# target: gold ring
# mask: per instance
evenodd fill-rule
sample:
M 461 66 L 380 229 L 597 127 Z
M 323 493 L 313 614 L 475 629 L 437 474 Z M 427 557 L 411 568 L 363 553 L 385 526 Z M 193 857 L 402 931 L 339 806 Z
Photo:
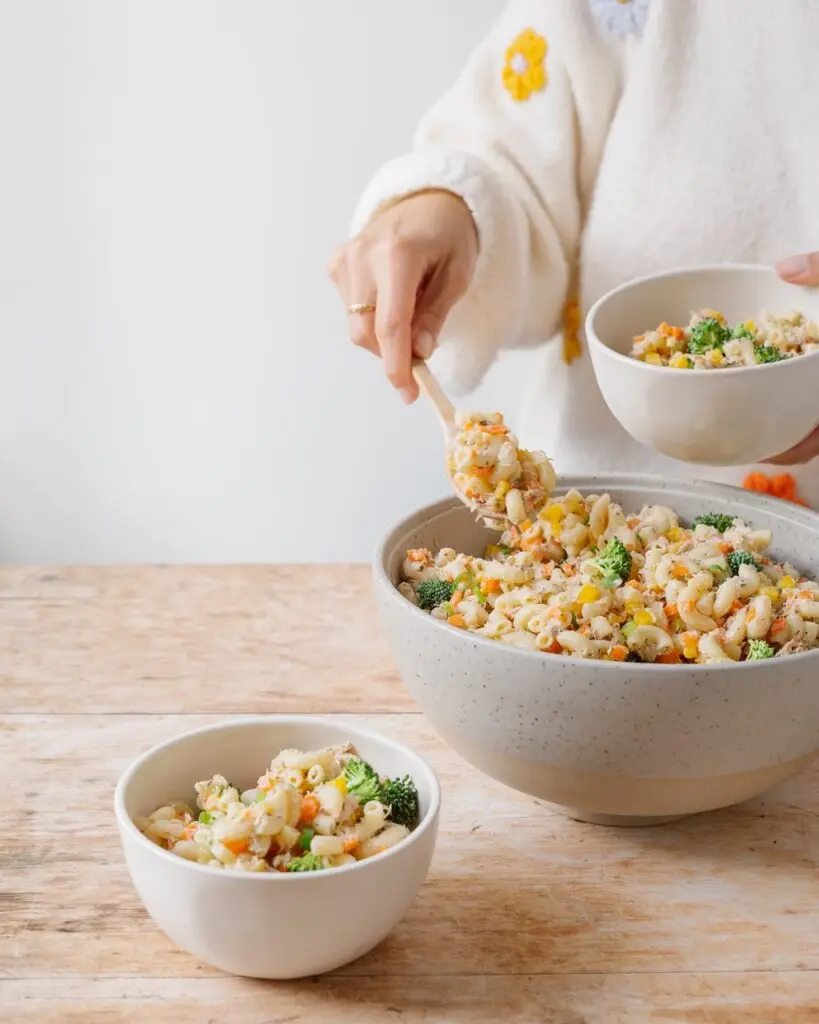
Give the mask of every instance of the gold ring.
M 347 311 L 349 315 L 361 314 L 366 313 L 374 313 L 376 308 L 375 304 L 369 303 L 355 303 L 348 307 Z

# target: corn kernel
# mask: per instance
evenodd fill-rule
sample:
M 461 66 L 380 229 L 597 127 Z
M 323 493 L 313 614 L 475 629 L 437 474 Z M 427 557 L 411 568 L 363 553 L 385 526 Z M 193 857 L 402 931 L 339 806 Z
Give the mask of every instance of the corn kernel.
M 761 587 L 759 592 L 764 595 L 768 596 L 773 603 L 777 602 L 780 596 L 779 592 L 776 587 L 766 587 Z
M 511 488 L 511 486 L 508 480 L 501 480 L 495 489 L 495 497 L 499 499 L 504 498 Z
M 678 527 L 673 527 L 667 531 L 666 537 L 673 542 L 679 542 L 685 539 L 683 531 Z
M 717 311 L 712 309 L 704 309 L 701 315 L 705 318 L 711 318 L 716 320 L 724 326 L 726 323 L 725 317 Z
M 629 615 L 634 616 L 638 613 L 644 609 L 641 603 L 637 601 L 627 601 L 625 604 L 625 610 Z
M 495 559 L 500 553 L 500 547 L 497 545 L 488 545 L 486 549 L 486 559 Z
M 756 325 L 755 320 L 751 319 L 745 321 L 744 325 L 748 331 L 752 332 L 756 332 Z
M 682 353 L 676 353 L 670 360 L 669 365 L 674 368 L 691 368 L 692 364 L 688 357 Z
M 593 602 L 597 600 L 599 596 L 599 591 L 597 587 L 591 584 L 586 584 L 579 590 L 577 597 L 577 601 L 582 604 Z
M 520 525 L 520 530 L 525 533 L 527 531 L 532 528 L 532 524 L 531 520 L 527 519 L 522 523 Z
M 685 658 L 689 660 L 693 660 L 697 657 L 698 653 L 698 648 L 697 644 L 686 644 L 683 648 L 683 654 Z
M 644 362 L 648 364 L 655 365 L 662 365 L 662 360 L 659 354 L 655 352 L 647 352 L 644 357 Z
M 654 616 L 649 610 L 644 609 L 635 613 L 633 617 L 635 623 L 639 626 L 646 626 L 654 624 Z
M 779 585 L 780 589 L 787 589 L 795 587 L 795 581 L 792 576 L 788 575 L 784 575 L 779 581 Z
M 720 366 L 724 361 L 724 355 L 720 349 L 712 349 L 709 353 L 710 360 L 714 366 Z
M 564 507 L 560 504 L 554 505 L 550 505 L 543 509 L 539 514 L 539 518 L 546 520 L 558 526 L 565 516 Z
M 346 795 L 348 790 L 347 784 L 346 780 L 343 775 L 339 775 L 334 781 L 334 783 L 342 795 Z

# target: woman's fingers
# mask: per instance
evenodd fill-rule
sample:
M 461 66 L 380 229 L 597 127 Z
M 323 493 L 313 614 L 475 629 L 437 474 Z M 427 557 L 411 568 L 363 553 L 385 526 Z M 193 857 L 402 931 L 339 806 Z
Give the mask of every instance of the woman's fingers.
M 414 353 L 420 358 L 425 359 L 429 358 L 437 345 L 439 334 L 451 309 L 467 290 L 471 274 L 467 271 L 462 271 L 451 261 L 444 265 L 438 267 L 424 286 L 417 301 L 412 331 Z
M 349 309 L 355 304 L 376 305 L 377 290 L 374 278 L 370 270 L 368 261 L 360 259 L 349 259 L 346 246 L 335 253 L 328 266 L 328 273 L 338 289 L 343 302 L 348 312 L 348 328 L 353 344 L 374 354 L 380 354 L 375 331 L 373 312 L 350 313 Z
M 776 264 L 777 273 L 785 280 L 795 284 L 812 285 L 819 285 L 819 252 L 790 256 Z
M 423 262 L 413 253 L 394 249 L 385 255 L 377 268 L 378 292 L 377 308 L 375 315 L 375 331 L 384 364 L 385 374 L 407 404 L 411 404 L 418 396 L 418 388 L 412 374 L 412 327 L 418 291 L 423 269 Z
M 819 456 L 819 427 L 795 447 L 786 452 L 771 458 L 765 461 L 777 465 L 790 466 L 804 464 L 811 461 Z

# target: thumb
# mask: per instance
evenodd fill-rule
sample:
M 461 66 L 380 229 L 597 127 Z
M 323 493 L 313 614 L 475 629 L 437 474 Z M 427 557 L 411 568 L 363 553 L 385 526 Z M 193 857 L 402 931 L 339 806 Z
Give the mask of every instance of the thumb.
M 467 290 L 469 283 L 469 275 L 461 272 L 454 266 L 450 265 L 438 270 L 429 281 L 418 298 L 413 323 L 413 351 L 420 359 L 428 359 L 437 347 L 439 335 L 452 308 Z
M 819 252 L 793 256 L 776 263 L 777 272 L 781 278 L 792 283 L 807 285 L 819 285 Z

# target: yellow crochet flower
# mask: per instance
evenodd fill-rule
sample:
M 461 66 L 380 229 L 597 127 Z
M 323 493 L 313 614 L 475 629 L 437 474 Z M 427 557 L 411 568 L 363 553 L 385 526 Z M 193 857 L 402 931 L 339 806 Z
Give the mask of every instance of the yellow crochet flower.
M 563 319 L 563 359 L 569 365 L 582 354 L 582 346 L 579 335 L 581 326 L 582 318 L 579 302 L 574 297 L 565 304 Z
M 547 41 L 531 29 L 525 29 L 507 49 L 502 76 L 503 85 L 515 101 L 520 102 L 528 100 L 533 93 L 543 90 L 547 83 L 547 76 L 544 64 L 548 48 Z

